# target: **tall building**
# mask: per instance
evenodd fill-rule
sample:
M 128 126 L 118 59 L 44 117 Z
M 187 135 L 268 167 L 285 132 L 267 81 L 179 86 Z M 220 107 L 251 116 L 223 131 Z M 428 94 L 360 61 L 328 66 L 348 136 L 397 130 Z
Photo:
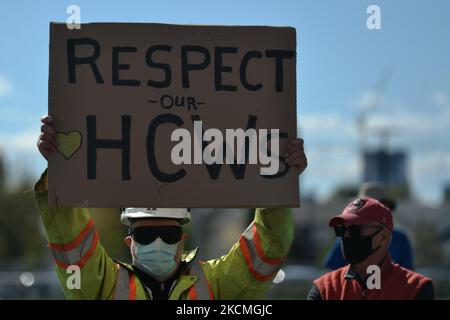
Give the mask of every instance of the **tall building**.
M 377 181 L 386 185 L 396 196 L 403 197 L 407 197 L 409 194 L 409 186 L 407 172 L 407 167 L 408 157 L 406 152 L 402 151 L 390 151 L 383 149 L 379 149 L 374 151 L 364 151 L 363 156 L 363 181 Z
M 448 183 L 444 188 L 444 201 L 450 203 L 450 183 Z
M 0 152 L 0 192 L 4 190 L 6 186 L 6 174 L 4 160 L 3 154 L 1 153 L 1 149 Z

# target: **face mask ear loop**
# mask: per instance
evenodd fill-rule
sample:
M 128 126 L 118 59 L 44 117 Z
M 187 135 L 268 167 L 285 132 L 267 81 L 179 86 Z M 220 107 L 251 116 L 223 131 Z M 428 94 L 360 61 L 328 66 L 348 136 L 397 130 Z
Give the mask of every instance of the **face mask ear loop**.
M 371 242 L 375 236 L 383 230 L 384 230 L 384 227 L 379 226 L 381 227 L 374 233 L 370 236 L 371 238 Z M 371 254 L 372 254 L 376 251 L 381 247 L 381 243 L 377 248 L 373 249 Z

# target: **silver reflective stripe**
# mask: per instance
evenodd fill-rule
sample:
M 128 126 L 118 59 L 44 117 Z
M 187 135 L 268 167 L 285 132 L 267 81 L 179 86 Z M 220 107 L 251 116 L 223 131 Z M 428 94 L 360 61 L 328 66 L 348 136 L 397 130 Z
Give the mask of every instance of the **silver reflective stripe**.
M 193 275 L 197 277 L 197 281 L 194 286 L 197 295 L 197 299 L 200 300 L 211 300 L 208 283 L 205 275 L 201 266 L 199 262 L 194 262 L 192 267 L 191 268 L 191 275 Z
M 253 221 L 249 227 L 245 230 L 243 234 L 243 238 L 249 250 L 250 256 L 253 266 L 254 270 L 259 274 L 263 276 L 268 276 L 275 275 L 281 267 L 282 264 L 269 264 L 264 262 L 257 253 L 255 243 L 254 244 L 253 228 L 255 228 Z
M 118 270 L 114 294 L 114 300 L 129 300 L 129 271 L 125 268 L 117 264 Z
M 95 227 L 92 227 L 88 234 L 86 236 L 81 242 L 78 246 L 70 250 L 65 251 L 61 251 L 51 248 L 51 252 L 56 260 L 65 263 L 63 264 L 71 265 L 75 264 L 80 261 L 83 256 L 87 253 L 92 246 L 95 238 Z

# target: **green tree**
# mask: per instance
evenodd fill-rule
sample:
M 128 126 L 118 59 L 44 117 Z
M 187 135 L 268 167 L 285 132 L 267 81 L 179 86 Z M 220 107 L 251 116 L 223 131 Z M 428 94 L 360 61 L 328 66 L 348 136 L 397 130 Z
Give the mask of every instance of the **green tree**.
M 45 238 L 40 227 L 39 218 L 36 212 L 33 194 L 29 185 L 26 189 L 22 187 L 14 191 L 8 191 L 3 190 L 0 194 L 0 256 L 8 261 L 14 260 L 22 262 L 25 267 L 31 267 L 41 262 L 42 255 L 46 244 Z

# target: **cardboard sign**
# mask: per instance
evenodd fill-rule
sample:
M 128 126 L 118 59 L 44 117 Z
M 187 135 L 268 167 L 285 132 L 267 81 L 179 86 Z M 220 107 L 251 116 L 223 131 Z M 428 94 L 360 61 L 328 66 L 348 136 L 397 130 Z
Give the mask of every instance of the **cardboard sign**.
M 80 30 L 69 30 L 65 24 L 51 23 L 50 28 L 49 115 L 54 118 L 54 127 L 57 132 L 58 150 L 49 157 L 49 187 L 48 200 L 50 206 L 77 207 L 297 207 L 299 203 L 298 175 L 284 163 L 288 142 L 296 137 L 296 29 L 286 27 L 238 26 L 191 26 L 156 24 L 107 23 L 82 24 Z M 279 152 L 271 151 L 266 154 L 280 162 L 276 174 L 263 174 L 269 165 L 260 157 L 251 153 L 250 135 L 245 138 L 241 148 L 236 137 L 236 145 L 230 144 L 228 133 L 231 129 L 246 131 L 252 129 L 256 132 L 256 144 L 261 150 L 265 138 L 268 149 L 275 148 L 272 142 L 279 141 Z M 208 161 L 207 152 L 216 160 L 222 157 L 223 163 Z M 208 150 L 209 143 L 224 147 Z

